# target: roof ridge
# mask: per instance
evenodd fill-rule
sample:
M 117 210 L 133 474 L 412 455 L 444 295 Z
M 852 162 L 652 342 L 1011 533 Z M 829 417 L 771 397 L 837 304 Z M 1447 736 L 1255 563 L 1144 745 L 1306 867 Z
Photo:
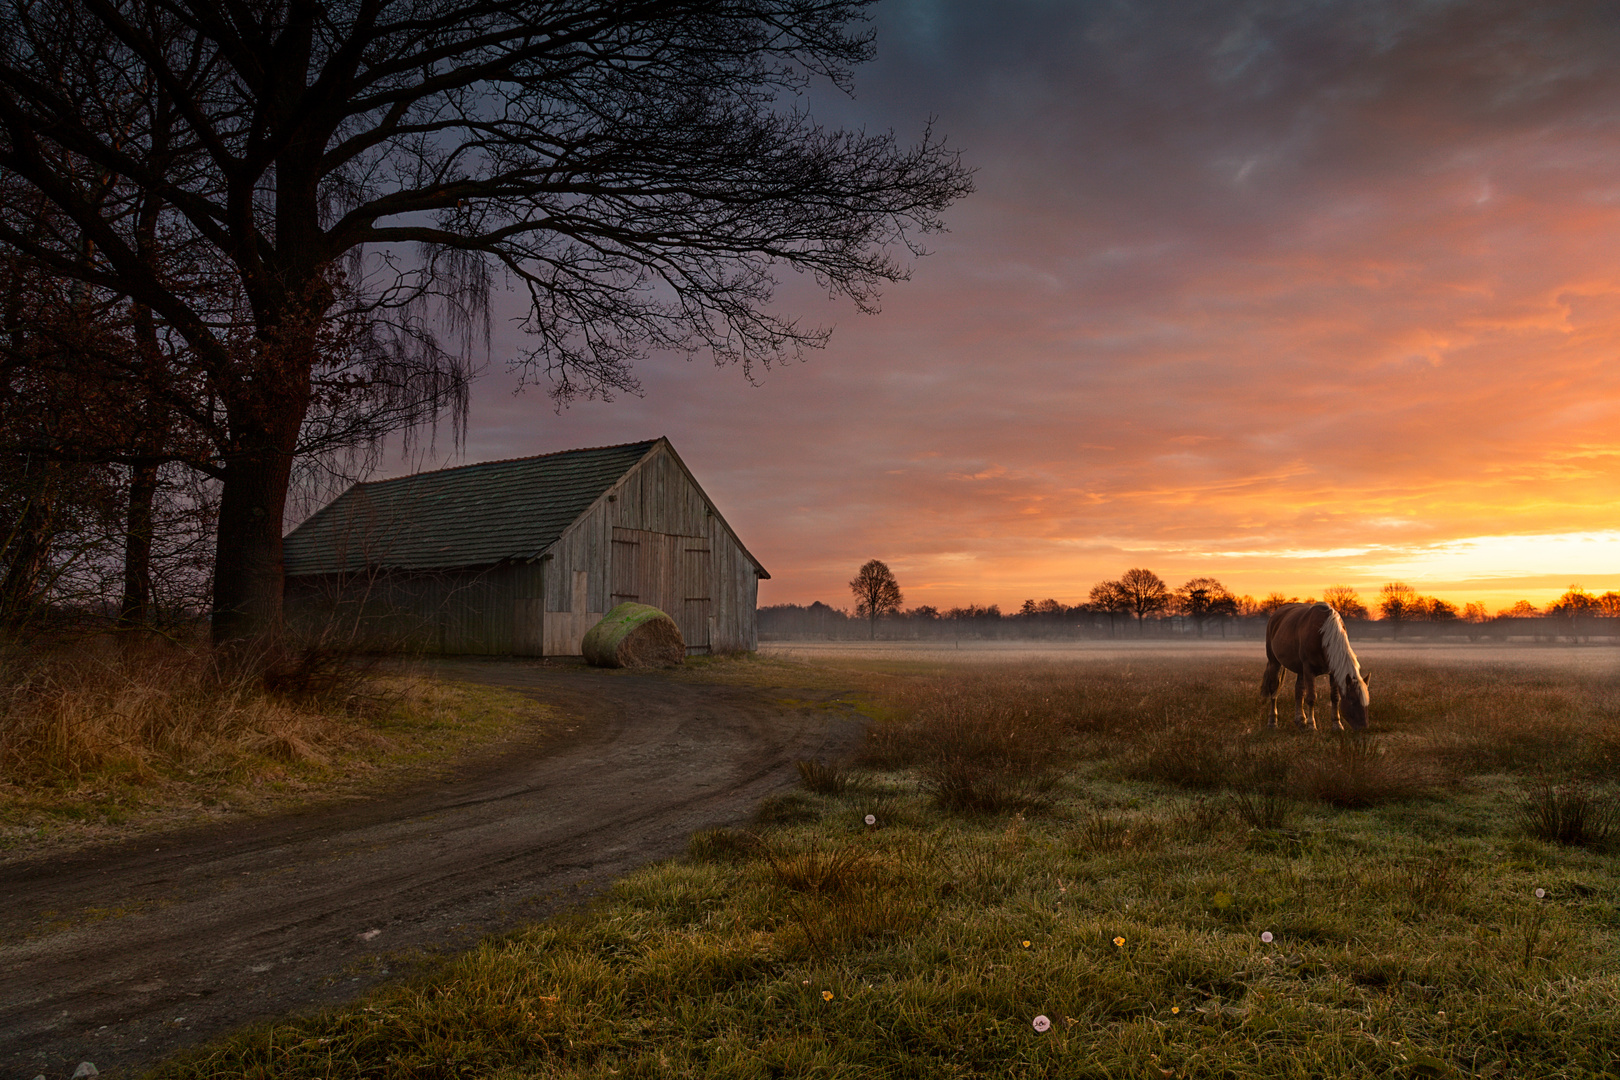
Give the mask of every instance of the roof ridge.
M 626 448 L 639 445 L 651 445 L 666 437 L 660 437 L 630 441 L 624 443 L 590 447 L 582 447 L 531 455 L 475 462 L 412 473 L 378 480 L 358 481 L 350 488 L 368 487 L 408 480 L 450 472 L 483 467 L 490 465 L 532 461 L 565 455 Z

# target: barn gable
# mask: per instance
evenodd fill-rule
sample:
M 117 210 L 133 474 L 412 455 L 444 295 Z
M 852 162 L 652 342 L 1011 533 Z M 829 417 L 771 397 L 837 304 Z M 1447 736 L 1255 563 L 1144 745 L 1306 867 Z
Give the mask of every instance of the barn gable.
M 354 486 L 293 531 L 284 541 L 289 617 L 335 623 L 338 608 L 373 645 L 396 643 L 439 652 L 577 656 L 581 636 L 612 604 L 631 598 L 659 606 L 676 618 L 692 652 L 747 650 L 756 647 L 757 581 L 768 574 L 744 547 L 668 442 L 658 440 L 466 466 Z

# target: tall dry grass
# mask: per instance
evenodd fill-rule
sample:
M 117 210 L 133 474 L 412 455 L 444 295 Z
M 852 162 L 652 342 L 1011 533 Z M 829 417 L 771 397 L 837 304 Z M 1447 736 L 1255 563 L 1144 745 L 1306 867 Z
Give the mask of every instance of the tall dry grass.
M 1289 722 L 1291 683 L 1283 690 L 1283 729 L 1265 730 L 1258 690 L 1260 666 L 1190 658 L 1107 665 L 1039 665 L 961 670 L 917 679 L 885 696 L 891 713 L 870 730 L 866 762 L 880 768 L 915 767 L 941 803 L 961 809 L 997 810 L 996 799 L 973 799 L 972 788 L 1011 788 L 1078 760 L 1100 761 L 1120 777 L 1203 791 L 1239 791 L 1354 808 L 1395 802 L 1449 787 L 1470 776 L 1507 773 L 1524 777 L 1551 775 L 1611 781 L 1620 770 L 1620 683 L 1611 678 L 1513 667 L 1449 670 L 1415 664 L 1388 664 L 1379 671 L 1368 732 L 1296 733 Z M 1326 729 L 1332 713 L 1322 685 L 1317 720 Z
M 104 635 L 63 642 L 0 644 L 0 783 L 21 790 L 68 787 L 98 778 L 119 778 L 148 783 L 176 770 L 192 773 L 237 769 L 251 759 L 320 764 L 337 751 L 376 739 L 351 721 L 356 713 L 380 706 L 380 699 L 326 658 L 298 658 L 280 667 L 281 682 L 266 679 L 264 670 L 224 670 L 205 646 Z

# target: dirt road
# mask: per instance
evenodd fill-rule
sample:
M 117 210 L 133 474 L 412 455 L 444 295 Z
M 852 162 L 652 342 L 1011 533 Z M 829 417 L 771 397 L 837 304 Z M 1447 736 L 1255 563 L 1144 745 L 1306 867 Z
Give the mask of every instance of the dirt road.
M 260 1018 L 344 1000 L 387 976 L 392 954 L 460 945 L 580 900 L 639 864 L 677 854 L 695 829 L 742 821 L 763 796 L 791 785 L 797 758 L 840 755 L 852 748 L 861 727 L 851 710 L 783 706 L 781 691 L 695 684 L 661 677 L 514 662 L 444 665 L 448 677 L 517 688 L 564 708 L 576 730 L 559 741 L 488 761 L 467 773 L 387 798 L 294 816 L 220 827 L 0 871 L 0 1077 L 67 1077 L 85 1059 L 102 1069 L 145 1066 L 171 1051 Z

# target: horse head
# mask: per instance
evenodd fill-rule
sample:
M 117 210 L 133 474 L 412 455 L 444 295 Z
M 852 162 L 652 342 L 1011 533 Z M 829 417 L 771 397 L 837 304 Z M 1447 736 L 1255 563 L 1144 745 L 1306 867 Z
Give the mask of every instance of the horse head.
M 1356 730 L 1364 730 L 1368 724 L 1368 704 L 1367 687 L 1369 680 L 1364 676 L 1359 680 L 1352 674 L 1345 677 L 1344 684 L 1340 689 L 1340 715 L 1349 728 Z

